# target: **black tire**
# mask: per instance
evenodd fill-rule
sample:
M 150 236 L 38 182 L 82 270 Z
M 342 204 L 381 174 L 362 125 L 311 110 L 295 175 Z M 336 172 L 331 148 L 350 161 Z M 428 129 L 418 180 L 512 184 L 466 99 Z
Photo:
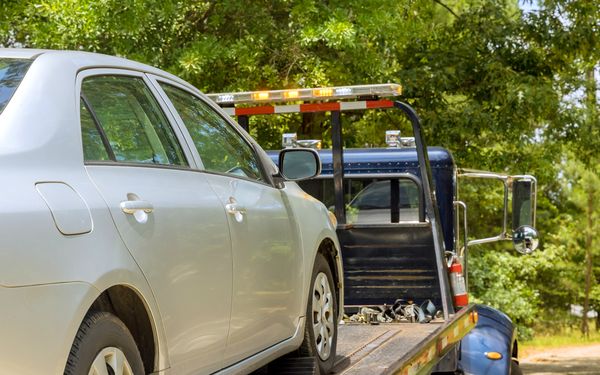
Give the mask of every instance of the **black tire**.
M 94 312 L 87 315 L 81 324 L 74 340 L 65 369 L 64 375 L 88 375 L 92 364 L 94 360 L 101 351 L 106 348 L 117 348 L 123 353 L 132 370 L 135 375 L 141 375 L 145 374 L 142 359 L 133 337 L 123 322 L 114 315 L 107 312 Z
M 518 361 L 517 361 L 513 359 L 511 360 L 510 373 L 512 375 L 523 375 L 522 369 L 520 367 Z
M 338 306 L 337 295 L 332 272 L 328 263 L 322 255 L 318 254 L 316 258 L 312 273 L 307 306 L 304 340 L 300 348 L 300 352 L 301 356 L 314 357 L 318 365 L 319 374 L 323 375 L 329 373 L 333 367 L 336 353 L 337 340 Z M 317 347 L 317 340 L 314 333 L 313 326 L 317 317 L 313 313 L 313 296 L 315 289 L 315 282 L 319 274 L 325 274 L 328 282 L 331 293 L 331 297 L 333 304 L 333 327 L 332 332 L 327 331 L 334 337 L 329 348 L 329 354 L 326 358 L 322 358 Z

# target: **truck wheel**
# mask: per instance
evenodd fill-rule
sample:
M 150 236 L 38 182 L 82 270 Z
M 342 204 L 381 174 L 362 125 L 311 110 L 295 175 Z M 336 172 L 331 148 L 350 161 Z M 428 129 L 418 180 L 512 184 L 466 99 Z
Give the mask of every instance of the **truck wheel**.
M 338 312 L 337 299 L 331 269 L 323 256 L 319 253 L 315 260 L 312 274 L 310 292 L 308 299 L 304 340 L 300 349 L 300 355 L 314 357 L 318 364 L 320 374 L 327 374 L 333 367 L 336 352 L 337 338 L 337 310 Z
M 511 360 L 510 374 L 513 375 L 523 375 L 522 369 L 520 368 L 519 363 L 515 360 Z
M 131 334 L 123 322 L 112 314 L 105 312 L 88 313 L 77 333 L 70 352 L 64 374 L 69 375 L 144 375 L 144 368 L 140 353 Z

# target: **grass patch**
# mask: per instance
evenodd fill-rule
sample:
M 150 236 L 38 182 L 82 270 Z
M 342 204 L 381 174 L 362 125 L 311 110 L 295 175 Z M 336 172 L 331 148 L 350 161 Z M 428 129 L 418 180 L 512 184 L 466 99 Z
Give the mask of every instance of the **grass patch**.
M 543 332 L 536 333 L 531 340 L 523 341 L 520 344 L 521 348 L 534 350 L 542 348 L 546 348 L 584 345 L 600 343 L 600 332 L 597 331 L 593 321 L 590 323 L 590 335 L 586 338 L 581 333 L 579 327 L 566 327 L 560 330 L 560 332 L 547 333 Z

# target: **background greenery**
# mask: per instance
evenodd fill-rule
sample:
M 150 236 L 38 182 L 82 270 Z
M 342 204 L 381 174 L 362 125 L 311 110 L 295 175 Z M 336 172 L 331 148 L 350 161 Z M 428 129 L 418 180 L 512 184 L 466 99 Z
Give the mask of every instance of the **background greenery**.
M 472 248 L 470 260 L 470 289 L 477 300 L 505 310 L 518 323 L 523 335 L 580 323 L 568 314 L 569 304 L 581 304 L 600 310 L 600 273 L 598 215 L 600 211 L 600 197 L 598 161 L 600 124 L 598 117 L 597 79 L 600 56 L 600 9 L 596 0 L 546 0 L 518 5 L 516 0 L 225 0 L 203 1 L 167 0 L 5 0 L 0 3 L 0 46 L 84 50 L 122 56 L 157 66 L 182 77 L 206 92 L 397 82 L 404 86 L 404 98 L 418 110 L 426 126 L 428 144 L 449 147 L 460 166 L 501 172 L 534 174 L 539 178 L 538 227 L 542 237 L 541 250 L 530 256 L 519 256 L 507 245 Z M 325 116 L 312 116 L 257 119 L 251 132 L 265 148 L 279 148 L 280 134 L 289 130 L 300 132 L 301 137 L 328 139 L 329 123 Z M 402 129 L 406 125 L 389 114 L 374 112 L 346 121 L 345 146 L 382 145 L 384 131 L 393 123 Z M 472 201 L 470 220 L 475 234 L 492 234 L 498 231 L 498 222 L 487 219 L 498 214 L 492 203 L 498 196 L 492 188 Z

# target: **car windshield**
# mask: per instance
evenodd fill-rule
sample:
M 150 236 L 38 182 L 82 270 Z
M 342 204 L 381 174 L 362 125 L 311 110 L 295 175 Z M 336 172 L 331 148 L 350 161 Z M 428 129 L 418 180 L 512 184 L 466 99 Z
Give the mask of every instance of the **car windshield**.
M 19 85 L 32 62 L 31 60 L 24 59 L 4 58 L 0 58 L 0 112 L 1 114 Z

